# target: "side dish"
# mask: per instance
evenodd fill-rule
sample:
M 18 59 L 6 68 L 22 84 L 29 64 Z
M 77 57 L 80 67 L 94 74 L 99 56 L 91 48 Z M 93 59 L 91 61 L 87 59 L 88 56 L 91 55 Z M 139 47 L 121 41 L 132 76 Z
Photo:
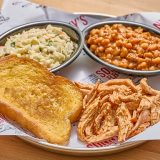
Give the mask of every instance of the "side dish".
M 21 33 L 16 34 L 8 38 L 5 44 L 5 45 L 0 47 L 0 57 L 2 57 L 6 55 L 16 55 L 19 57 L 25 57 L 30 58 L 37 61 L 48 68 L 54 68 L 58 66 L 71 57 L 72 54 L 76 49 L 78 47 L 76 43 L 72 41 L 70 37 L 59 27 L 55 27 L 51 25 L 46 26 L 48 27 L 42 28 L 33 28 L 29 30 L 25 30 Z
M 106 82 L 102 83 L 97 82 L 96 84 L 85 84 L 77 83 L 77 85 L 83 93 L 83 112 L 79 121 L 78 126 L 78 136 L 80 140 L 89 143 L 97 142 L 108 139 L 113 137 L 118 136 L 118 141 L 121 142 L 144 131 L 148 127 L 153 125 L 160 121 L 160 91 L 155 90 L 148 85 L 145 78 L 141 80 L 139 85 L 134 85 L 130 79 L 118 79 L 110 80 Z
M 155 70 L 159 70 L 160 68 L 160 38 L 159 36 L 147 31 L 141 27 L 128 26 L 121 24 L 113 24 L 111 25 L 105 25 L 99 28 L 95 28 L 91 30 L 88 34 L 86 41 L 86 43 L 88 46 L 91 52 L 104 61 L 119 67 L 130 69 L 139 70 L 149 70 L 147 71 Z

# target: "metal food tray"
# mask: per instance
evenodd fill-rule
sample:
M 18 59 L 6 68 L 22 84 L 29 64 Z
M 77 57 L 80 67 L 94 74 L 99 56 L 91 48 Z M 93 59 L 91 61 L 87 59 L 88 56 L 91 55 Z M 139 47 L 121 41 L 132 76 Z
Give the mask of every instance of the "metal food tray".
M 26 142 L 41 148 L 45 150 L 57 153 L 69 155 L 84 156 L 89 156 L 102 155 L 111 154 L 123 151 L 137 146 L 145 142 L 146 141 L 141 141 L 125 143 L 110 147 L 108 146 L 104 147 L 88 148 L 75 148 L 67 146 L 63 146 L 55 144 L 51 144 L 46 142 L 47 143 L 40 143 L 33 138 L 29 137 L 22 136 L 18 136 L 18 137 Z M 97 13 L 81 12 L 77 12 L 74 14 L 79 14 L 92 17 L 93 19 L 94 17 L 97 18 L 101 19 L 106 18 L 114 18 L 115 16 L 105 14 Z

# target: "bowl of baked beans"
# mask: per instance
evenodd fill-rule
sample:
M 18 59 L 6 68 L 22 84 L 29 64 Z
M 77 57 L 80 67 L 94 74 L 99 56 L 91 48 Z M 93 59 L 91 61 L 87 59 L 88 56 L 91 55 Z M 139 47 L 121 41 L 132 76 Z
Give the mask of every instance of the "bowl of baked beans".
M 84 48 L 86 52 L 91 58 L 104 65 L 111 68 L 123 73 L 137 75 L 153 75 L 160 74 L 160 31 L 157 30 L 149 26 L 144 25 L 144 24 L 126 21 L 105 21 L 107 22 L 102 22 L 90 25 L 83 31 L 84 39 L 85 39 Z

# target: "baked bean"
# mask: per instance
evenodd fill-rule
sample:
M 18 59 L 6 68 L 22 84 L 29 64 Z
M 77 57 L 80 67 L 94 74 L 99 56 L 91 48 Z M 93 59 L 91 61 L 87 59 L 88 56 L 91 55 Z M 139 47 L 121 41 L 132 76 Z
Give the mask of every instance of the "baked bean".
M 148 39 L 147 41 L 146 38 L 144 40 L 144 36 L 142 40 L 141 38 L 139 43 L 141 44 L 145 43 L 149 43 Z
M 145 52 L 147 53 L 144 53 L 144 57 L 153 58 L 153 53 L 149 52 Z
M 93 44 L 94 42 L 94 38 L 90 37 L 87 41 L 88 44 Z
M 142 43 L 140 46 L 144 49 L 146 50 L 148 47 L 148 43 Z
M 94 35 L 99 33 L 99 29 L 92 29 L 90 32 L 90 34 L 94 36 Z
M 107 54 L 106 57 L 108 59 L 112 59 L 113 55 L 112 57 L 112 54 Z
M 116 47 L 113 51 L 112 55 L 113 54 L 115 56 L 119 55 L 120 53 L 120 49 Z
M 98 55 L 99 51 L 98 48 L 96 48 L 95 53 L 95 55 Z
M 147 57 L 145 57 L 144 61 L 149 64 L 150 63 L 152 63 L 152 59 Z
M 160 64 L 160 57 L 156 57 L 158 58 L 152 59 L 152 62 L 155 64 Z
M 155 58 L 160 57 L 160 50 L 155 50 L 154 52 L 154 56 Z
M 141 62 L 137 67 L 137 69 L 141 70 L 142 69 L 147 67 L 147 63 L 145 62 Z
M 128 68 L 131 69 L 136 69 L 136 63 L 132 62 L 131 61 L 128 65 Z
M 113 40 L 117 39 L 117 34 L 113 33 L 111 34 L 112 40 L 115 39 Z
M 103 37 L 104 36 L 105 36 L 104 30 L 101 29 L 99 33 L 99 36 Z
M 124 63 L 129 63 L 127 59 L 123 58 L 122 61 Z
M 128 68 L 129 63 L 126 59 L 122 59 L 122 61 L 125 66 L 124 68 Z
M 119 25 L 117 24 L 113 24 L 112 27 L 112 29 L 118 29 L 119 27 Z M 109 27 L 110 27 L 110 26 L 109 25 Z
M 111 53 L 112 54 L 113 53 L 113 49 L 110 47 L 105 49 L 105 53 Z
M 114 58 L 121 61 L 121 57 L 119 56 L 115 56 Z
M 135 32 L 140 33 L 144 32 L 143 31 L 143 28 L 139 27 L 136 29 L 135 28 Z
M 104 60 L 109 63 L 113 62 L 110 60 L 112 59 L 109 59 L 105 58 Z
M 90 50 L 93 52 L 97 49 L 97 45 L 93 44 L 90 46 Z
M 114 49 L 118 48 L 117 47 L 115 43 L 110 46 Z
M 136 62 L 141 63 L 147 61 L 143 58 L 139 58 L 137 59 L 138 61 Z
M 143 48 L 139 46 L 137 49 L 137 53 L 139 54 L 143 54 L 144 53 L 144 49 Z
M 155 66 L 152 66 L 148 69 L 151 70 L 155 70 L 156 69 Z
M 138 43 L 139 43 L 140 40 L 137 38 L 131 38 L 130 41 L 131 44 L 134 45 Z
M 100 42 L 102 43 L 100 44 L 104 46 L 109 44 L 110 42 L 110 40 L 108 39 L 104 39 Z
M 104 38 L 100 37 L 96 39 L 95 42 L 96 44 L 100 44 L 103 39 Z
M 124 47 L 122 47 L 120 55 L 122 58 L 127 56 L 128 52 L 128 50 Z
M 127 54 L 127 58 L 126 56 L 127 60 L 134 62 L 132 61 L 137 61 L 137 59 L 134 53 L 131 53 Z
M 149 51 L 153 51 L 157 49 L 157 45 L 155 44 L 151 44 L 153 45 L 149 45 L 148 48 Z
M 121 61 L 119 64 L 119 66 L 123 68 L 127 68 L 128 66 L 128 64 Z
M 145 37 L 150 37 L 152 35 L 148 32 L 145 32 L 141 34 Z
M 116 46 L 119 47 L 121 47 L 123 44 L 122 40 L 117 40 L 116 42 Z
M 141 27 L 133 27 L 133 28 L 129 26 L 127 28 L 125 25 L 121 24 L 114 24 L 112 25 L 106 25 L 98 29 L 99 28 L 92 29 L 89 34 L 87 40 L 86 38 L 86 42 L 91 51 L 100 58 L 105 61 L 112 64 L 125 68 L 143 70 L 153 70 L 160 69 L 160 38 L 152 33 L 146 31 Z
M 104 51 L 104 47 L 103 46 L 99 46 L 98 49 L 101 53 L 102 52 Z
M 126 38 L 129 38 L 133 36 L 134 35 L 130 32 L 129 32 L 127 33 L 126 34 Z
M 109 28 L 110 30 L 110 26 L 108 25 L 103 26 L 108 29 Z
M 120 62 L 119 64 L 120 61 L 116 59 L 115 58 L 112 62 L 114 65 L 119 66 Z
M 125 47 L 128 49 L 132 49 L 132 44 L 130 43 L 125 43 Z
M 97 55 L 99 57 L 103 57 L 103 52 L 99 52 L 98 50 Z
M 132 28 L 131 27 L 127 27 L 128 30 L 131 31 L 132 31 Z

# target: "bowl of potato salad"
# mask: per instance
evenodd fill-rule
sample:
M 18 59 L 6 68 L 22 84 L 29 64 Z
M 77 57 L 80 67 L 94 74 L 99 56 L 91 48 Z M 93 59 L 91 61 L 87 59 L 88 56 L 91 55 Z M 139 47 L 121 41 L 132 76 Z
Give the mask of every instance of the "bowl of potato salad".
M 76 28 L 68 24 L 63 22 L 47 21 L 40 21 L 42 22 L 37 22 L 25 24 L 12 29 L 6 32 L 0 36 L 0 57 L 2 57 L 10 55 L 15 55 L 19 57 L 27 57 L 39 62 L 53 72 L 57 71 L 68 65 L 76 59 L 80 53 L 82 49 L 83 45 L 82 35 L 80 31 Z

